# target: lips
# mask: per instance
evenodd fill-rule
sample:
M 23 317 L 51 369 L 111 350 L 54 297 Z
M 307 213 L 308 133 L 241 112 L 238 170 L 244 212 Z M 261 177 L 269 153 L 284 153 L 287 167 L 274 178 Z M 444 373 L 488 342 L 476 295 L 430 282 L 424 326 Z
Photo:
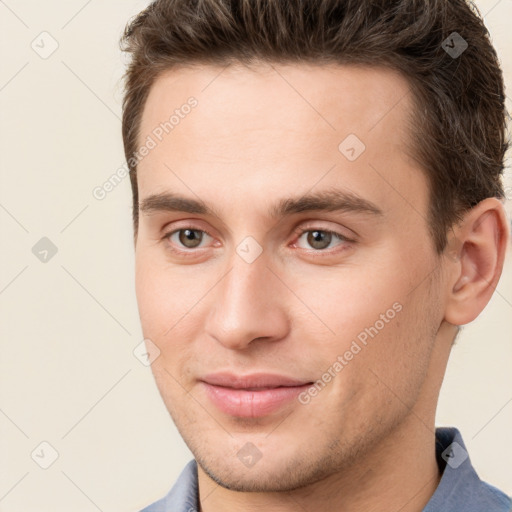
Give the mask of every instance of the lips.
M 299 394 L 310 386 L 312 382 L 292 378 L 280 375 L 260 373 L 242 376 L 229 373 L 218 373 L 205 376 L 200 381 L 209 400 L 222 412 L 231 416 L 253 418 L 269 415 L 282 409 L 296 398 Z

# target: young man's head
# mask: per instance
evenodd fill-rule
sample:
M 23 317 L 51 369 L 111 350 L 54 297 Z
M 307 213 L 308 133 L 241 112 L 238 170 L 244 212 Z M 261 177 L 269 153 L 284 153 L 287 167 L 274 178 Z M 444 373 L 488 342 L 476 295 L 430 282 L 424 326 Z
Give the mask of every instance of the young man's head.
M 296 4 L 279 0 L 158 0 L 128 25 L 123 41 L 132 58 L 127 74 L 123 121 L 124 148 L 131 173 L 136 254 L 136 288 L 143 333 L 161 352 L 152 367 L 160 393 L 178 428 L 205 474 L 229 490 L 269 492 L 297 489 L 357 467 L 362 474 L 385 471 L 389 455 L 402 443 L 402 456 L 414 466 L 432 454 L 436 402 L 456 328 L 473 320 L 487 304 L 499 279 L 509 236 L 502 200 L 501 176 L 506 148 L 504 86 L 497 58 L 480 17 L 462 0 L 302 0 Z

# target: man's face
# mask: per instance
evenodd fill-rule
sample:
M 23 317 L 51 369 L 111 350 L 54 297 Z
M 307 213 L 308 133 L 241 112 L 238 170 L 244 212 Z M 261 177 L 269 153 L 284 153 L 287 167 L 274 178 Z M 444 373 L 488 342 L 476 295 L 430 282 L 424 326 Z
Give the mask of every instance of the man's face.
M 216 481 L 236 490 L 287 490 L 313 482 L 376 451 L 391 434 L 411 423 L 411 410 L 428 416 L 436 399 L 429 358 L 443 317 L 442 281 L 427 224 L 428 182 L 416 162 L 406 155 L 406 118 L 412 103 L 407 81 L 391 71 L 367 68 L 293 65 L 248 69 L 244 67 L 199 67 L 176 70 L 162 75 L 153 85 L 143 113 L 139 143 L 143 145 L 149 136 L 157 143 L 138 166 L 140 217 L 136 249 L 136 288 L 143 333 L 162 353 L 151 365 L 160 393 L 180 432 L 202 468 Z M 333 211 L 298 208 L 274 208 L 287 199 L 294 200 L 328 191 L 344 205 Z M 168 193 L 206 203 L 213 212 L 201 213 L 167 208 L 165 198 L 149 197 Z M 160 126 L 178 109 L 181 115 L 167 135 Z M 192 95 L 198 102 L 193 108 L 181 108 Z

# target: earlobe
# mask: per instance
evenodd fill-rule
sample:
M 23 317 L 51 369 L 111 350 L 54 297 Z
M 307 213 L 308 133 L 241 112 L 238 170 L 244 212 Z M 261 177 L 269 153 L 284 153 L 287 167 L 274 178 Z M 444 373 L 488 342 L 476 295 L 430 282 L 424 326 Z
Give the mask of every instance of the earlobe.
M 509 228 L 502 202 L 495 198 L 487 198 L 466 213 L 462 221 L 454 228 L 445 252 L 452 255 L 455 247 L 456 258 L 447 259 L 449 279 L 447 292 L 448 294 L 445 315 L 445 320 L 454 325 L 464 325 L 475 319 L 488 303 L 494 292 L 502 272 L 505 255 L 510 237 Z

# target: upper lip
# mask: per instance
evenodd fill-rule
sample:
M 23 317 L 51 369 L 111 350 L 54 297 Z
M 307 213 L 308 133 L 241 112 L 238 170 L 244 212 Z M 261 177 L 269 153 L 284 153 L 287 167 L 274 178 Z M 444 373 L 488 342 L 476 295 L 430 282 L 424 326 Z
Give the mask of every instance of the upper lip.
M 296 379 L 281 375 L 266 373 L 257 373 L 245 375 L 237 375 L 230 373 L 225 372 L 221 373 L 210 374 L 199 379 L 208 384 L 212 385 L 237 389 L 253 389 L 264 388 L 262 389 L 281 387 L 291 387 L 302 386 L 311 382 L 309 381 Z

